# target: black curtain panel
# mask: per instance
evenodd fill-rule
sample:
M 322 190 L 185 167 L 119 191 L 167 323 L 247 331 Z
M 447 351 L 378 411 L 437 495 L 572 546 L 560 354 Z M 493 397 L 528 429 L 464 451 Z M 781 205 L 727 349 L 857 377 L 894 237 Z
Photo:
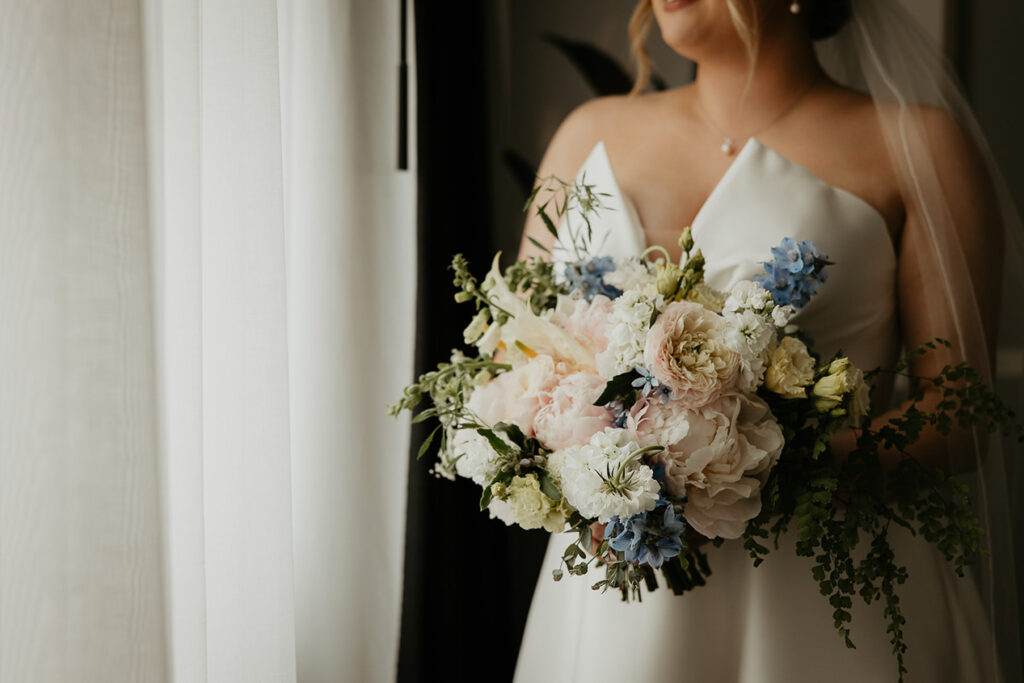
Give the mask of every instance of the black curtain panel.
M 405 566 L 398 681 L 511 680 L 522 632 L 548 534 L 508 528 L 479 511 L 480 488 L 467 480 L 452 482 L 429 475 L 433 451 L 417 461 L 417 448 L 435 424 L 414 425 L 410 455 Z M 474 312 L 470 304 L 456 304 L 448 265 L 454 253 L 462 252 L 482 280 L 496 248 L 491 222 L 490 159 L 492 139 L 487 84 L 486 16 L 490 3 L 418 3 L 414 5 L 417 76 L 418 252 L 416 365 L 417 375 L 448 359 L 451 349 L 462 346 L 462 331 Z

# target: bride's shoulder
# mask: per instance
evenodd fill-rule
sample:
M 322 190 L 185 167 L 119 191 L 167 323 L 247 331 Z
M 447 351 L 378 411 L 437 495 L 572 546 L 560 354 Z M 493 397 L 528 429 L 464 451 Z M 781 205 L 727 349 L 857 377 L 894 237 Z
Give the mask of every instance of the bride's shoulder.
M 638 142 L 643 138 L 644 131 L 658 124 L 665 115 L 670 99 L 665 91 L 635 95 L 616 95 L 599 97 L 583 103 L 572 110 L 559 126 L 550 142 L 539 171 L 541 177 L 552 175 L 564 178 L 573 176 L 597 144 L 603 142 L 613 145 L 627 145 Z

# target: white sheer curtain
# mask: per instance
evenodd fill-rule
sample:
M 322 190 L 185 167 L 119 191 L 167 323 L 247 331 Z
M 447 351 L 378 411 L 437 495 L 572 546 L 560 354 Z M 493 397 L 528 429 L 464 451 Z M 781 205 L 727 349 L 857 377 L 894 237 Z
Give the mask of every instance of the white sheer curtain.
M 0 343 L 0 681 L 388 681 L 395 675 L 408 429 L 383 414 L 412 371 L 414 235 L 414 177 L 394 171 L 398 3 L 265 0 L 0 0 L 0 318 L 6 327 Z

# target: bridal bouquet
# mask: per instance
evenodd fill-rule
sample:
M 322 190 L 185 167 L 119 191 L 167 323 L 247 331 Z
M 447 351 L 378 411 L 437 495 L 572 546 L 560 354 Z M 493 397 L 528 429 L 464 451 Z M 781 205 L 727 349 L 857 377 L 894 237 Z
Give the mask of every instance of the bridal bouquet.
M 437 475 L 469 478 L 481 487 L 480 508 L 509 525 L 573 534 L 554 577 L 586 574 L 595 563 L 605 568 L 594 589 L 615 588 L 625 600 L 658 587 L 658 574 L 677 595 L 705 583 L 712 571 L 702 545 L 740 538 L 756 566 L 784 532 L 795 528 L 797 554 L 813 558 L 813 578 L 834 609 L 834 624 L 848 645 L 851 599 L 884 600 L 893 644 L 902 671 L 902 622 L 896 588 L 906 578 L 886 539 L 890 524 L 906 526 L 938 545 L 959 572 L 981 552 L 981 530 L 960 483 L 907 457 L 886 477 L 878 455 L 882 448 L 905 452 L 923 428 L 1007 424 L 1012 417 L 968 366 L 949 367 L 932 382 L 949 386 L 939 410 L 912 409 L 878 430 L 868 429 L 869 391 L 864 373 L 841 354 L 821 359 L 791 320 L 827 280 L 829 260 L 813 243 L 786 238 L 765 260 L 763 273 L 722 293 L 703 281 L 704 260 L 687 229 L 680 238 L 682 260 L 677 266 L 663 249 L 662 259 L 592 257 L 590 219 L 600 208 L 600 197 L 590 186 L 550 180 L 543 188 L 553 196 L 536 210 L 557 240 L 556 222 L 582 218 L 553 249 L 561 266 L 537 257 L 518 262 L 501 272 L 497 256 L 481 283 L 460 255 L 452 260 L 457 301 L 474 304 L 475 314 L 464 332 L 473 354 L 454 351 L 449 362 L 422 376 L 390 410 L 415 410 L 425 396 L 431 399 L 415 420 L 437 419 L 438 425 L 419 449 L 422 457 L 438 441 Z M 831 455 L 830 440 L 847 427 L 857 428 L 856 448 L 838 463 Z M 869 539 L 869 551 L 855 560 L 852 552 L 862 535 Z M 604 524 L 599 542 L 591 531 Z

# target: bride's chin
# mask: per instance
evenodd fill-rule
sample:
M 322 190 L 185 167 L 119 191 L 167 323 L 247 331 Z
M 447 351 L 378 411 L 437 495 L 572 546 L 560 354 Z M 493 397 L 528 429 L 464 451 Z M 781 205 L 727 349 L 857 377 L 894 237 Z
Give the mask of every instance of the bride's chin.
M 654 13 L 663 41 L 676 52 L 686 57 L 691 58 L 713 47 L 717 37 L 722 36 L 732 30 L 731 19 L 728 14 L 717 11 L 714 3 L 707 0 L 654 0 Z
M 699 0 L 664 0 L 661 4 L 661 9 L 665 12 L 672 12 L 687 8 L 701 1 Z

